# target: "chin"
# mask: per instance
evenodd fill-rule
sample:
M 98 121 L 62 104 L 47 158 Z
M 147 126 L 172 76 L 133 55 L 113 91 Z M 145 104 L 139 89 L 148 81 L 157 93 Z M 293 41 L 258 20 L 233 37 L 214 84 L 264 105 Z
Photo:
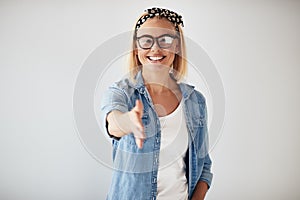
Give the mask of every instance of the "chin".
M 160 72 L 158 73 L 166 72 L 168 73 L 170 68 L 169 66 L 162 63 L 148 63 L 144 65 L 143 68 L 144 68 L 148 71 L 155 72 Z

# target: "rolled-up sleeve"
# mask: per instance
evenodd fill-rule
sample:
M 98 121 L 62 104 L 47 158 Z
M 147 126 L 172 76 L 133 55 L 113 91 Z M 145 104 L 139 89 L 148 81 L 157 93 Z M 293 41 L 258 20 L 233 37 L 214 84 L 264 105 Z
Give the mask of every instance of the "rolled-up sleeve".
M 115 85 L 110 86 L 104 93 L 101 100 L 101 107 L 100 105 L 101 113 L 101 124 L 103 129 L 106 133 L 108 135 L 111 137 L 113 137 L 108 133 L 107 126 L 107 120 L 106 120 L 108 113 L 109 113 L 114 110 L 118 110 L 122 112 L 127 112 L 128 110 L 128 99 L 125 93 L 122 89 L 118 87 L 114 84 Z
M 212 163 L 209 155 L 207 155 L 204 159 L 204 161 L 202 173 L 200 177 L 199 181 L 203 181 L 207 183 L 209 188 L 210 188 L 212 182 L 213 174 L 211 173 L 211 169 Z

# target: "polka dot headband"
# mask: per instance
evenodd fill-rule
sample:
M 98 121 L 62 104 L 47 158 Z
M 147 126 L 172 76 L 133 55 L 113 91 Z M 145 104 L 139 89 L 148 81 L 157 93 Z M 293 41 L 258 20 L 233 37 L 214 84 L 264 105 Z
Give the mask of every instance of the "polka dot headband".
M 167 9 L 153 7 L 153 8 L 145 10 L 146 13 L 147 11 L 147 14 L 143 16 L 138 20 L 135 27 L 136 32 L 147 19 L 152 18 L 156 16 L 160 16 L 164 17 L 174 24 L 176 30 L 178 31 L 178 27 L 180 24 L 183 28 L 184 24 L 183 26 L 182 16 L 174 12 Z

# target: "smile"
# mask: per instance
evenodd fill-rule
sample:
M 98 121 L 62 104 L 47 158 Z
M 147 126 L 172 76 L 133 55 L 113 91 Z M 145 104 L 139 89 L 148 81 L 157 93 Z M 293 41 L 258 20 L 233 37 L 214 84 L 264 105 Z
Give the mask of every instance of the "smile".
M 161 61 L 167 56 L 147 56 L 147 58 L 151 61 Z

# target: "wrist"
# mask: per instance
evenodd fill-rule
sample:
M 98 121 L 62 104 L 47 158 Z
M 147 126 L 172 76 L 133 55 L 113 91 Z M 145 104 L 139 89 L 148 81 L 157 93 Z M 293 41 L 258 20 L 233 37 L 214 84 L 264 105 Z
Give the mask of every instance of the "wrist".
M 119 138 L 131 132 L 129 126 L 128 127 L 129 121 L 128 123 L 129 119 L 128 112 L 124 113 L 123 113 L 119 111 L 114 111 L 110 113 L 107 118 L 108 124 L 108 130 L 110 134 Z

